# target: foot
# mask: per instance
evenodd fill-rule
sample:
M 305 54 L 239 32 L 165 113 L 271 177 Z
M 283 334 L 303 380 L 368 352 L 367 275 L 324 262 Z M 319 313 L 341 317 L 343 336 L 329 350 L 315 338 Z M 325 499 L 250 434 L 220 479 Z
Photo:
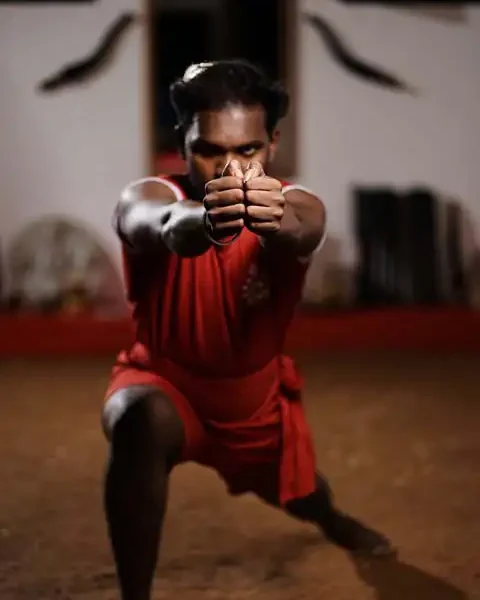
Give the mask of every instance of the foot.
M 389 540 L 383 535 L 364 525 L 355 519 L 345 514 L 336 511 L 323 526 L 323 530 L 328 540 L 350 552 L 367 556 L 376 557 L 382 557 L 395 555 L 396 551 Z

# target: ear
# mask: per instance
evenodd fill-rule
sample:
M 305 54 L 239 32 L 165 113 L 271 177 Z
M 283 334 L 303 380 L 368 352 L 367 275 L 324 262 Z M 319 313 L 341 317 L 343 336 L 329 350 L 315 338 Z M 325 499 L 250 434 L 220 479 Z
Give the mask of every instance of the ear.
M 275 129 L 272 134 L 269 144 L 269 160 L 272 161 L 274 160 L 276 153 L 278 144 L 280 137 L 280 133 L 279 129 Z

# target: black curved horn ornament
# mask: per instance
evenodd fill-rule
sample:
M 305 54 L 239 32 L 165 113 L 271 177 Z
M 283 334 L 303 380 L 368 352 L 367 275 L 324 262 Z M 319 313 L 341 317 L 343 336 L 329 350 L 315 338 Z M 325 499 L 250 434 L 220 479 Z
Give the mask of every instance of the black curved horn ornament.
M 366 82 L 392 90 L 414 94 L 414 90 L 407 84 L 395 76 L 378 67 L 372 65 L 355 56 L 329 23 L 321 16 L 308 13 L 304 13 L 303 17 L 314 29 L 321 38 L 330 54 L 342 67 L 352 74 Z
M 114 53 L 117 49 L 121 39 L 132 24 L 138 20 L 138 16 L 133 13 L 130 12 L 122 14 L 111 24 L 103 35 L 96 49 L 84 58 L 67 64 L 55 73 L 41 81 L 38 85 L 38 90 L 43 93 L 51 93 L 68 86 L 82 83 L 88 80 L 105 68 L 112 58 Z

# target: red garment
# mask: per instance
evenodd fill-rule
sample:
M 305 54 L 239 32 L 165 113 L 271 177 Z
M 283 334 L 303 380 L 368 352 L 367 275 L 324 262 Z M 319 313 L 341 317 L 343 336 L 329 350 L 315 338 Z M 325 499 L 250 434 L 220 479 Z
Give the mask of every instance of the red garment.
M 233 245 L 222 247 L 212 246 L 205 254 L 194 258 L 182 258 L 166 250 L 163 255 L 149 261 L 124 249 L 125 280 L 137 330 L 137 342 L 118 356 L 107 392 L 107 397 L 117 390 L 135 384 L 153 385 L 165 392 L 175 405 L 185 426 L 186 438 L 183 458 L 215 468 L 225 480 L 232 495 L 252 491 L 264 497 L 278 497 L 281 503 L 310 494 L 315 487 L 315 465 L 313 445 L 301 404 L 301 380 L 291 359 L 283 355 L 285 337 L 296 306 L 301 297 L 307 266 L 293 256 L 267 257 L 262 250 L 259 237 L 245 229 Z M 186 198 L 184 180 L 179 176 L 165 181 L 176 191 L 179 200 Z

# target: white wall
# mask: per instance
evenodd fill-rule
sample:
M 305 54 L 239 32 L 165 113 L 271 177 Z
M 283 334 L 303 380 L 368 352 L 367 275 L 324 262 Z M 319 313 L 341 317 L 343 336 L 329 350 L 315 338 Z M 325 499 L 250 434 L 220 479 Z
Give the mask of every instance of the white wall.
M 478 236 L 480 229 L 480 41 L 480 9 L 471 7 L 467 24 L 451 25 L 392 8 L 346 6 L 330 0 L 299 0 L 299 11 L 317 12 L 327 18 L 359 55 L 392 71 L 419 89 L 420 97 L 397 94 L 366 84 L 350 75 L 331 59 L 315 32 L 299 17 L 299 73 L 300 181 L 318 192 L 328 205 L 330 232 L 341 241 L 342 258 L 349 263 L 354 260 L 354 247 L 350 237 L 349 186 L 353 183 L 377 184 L 383 182 L 407 187 L 419 182 L 460 198 L 474 218 Z M 309 287 L 313 296 L 322 270 L 319 257 L 312 270 Z
M 480 119 L 477 114 L 480 103 L 480 9 L 470 9 L 467 25 L 448 25 L 399 10 L 374 7 L 348 7 L 331 0 L 298 0 L 300 10 L 321 11 L 361 56 L 385 66 L 419 88 L 421 95 L 417 98 L 392 93 L 363 83 L 342 70 L 328 55 L 314 31 L 300 20 L 299 76 L 300 182 L 318 191 L 328 205 L 331 240 L 338 240 L 342 259 L 351 264 L 355 252 L 350 235 L 349 186 L 353 183 L 392 183 L 405 187 L 419 181 L 460 198 L 471 212 L 480 231 Z M 0 240 L 3 247 L 27 220 L 49 213 L 69 213 L 89 224 L 118 260 L 118 248 L 110 226 L 111 211 L 123 183 L 144 173 L 147 166 L 144 113 L 146 88 L 142 73 L 142 27 L 131 29 L 121 45 L 119 55 L 107 72 L 87 85 L 49 96 L 38 95 L 34 89 L 37 82 L 68 61 L 82 56 L 92 48 L 103 31 L 123 9 L 141 9 L 142 0 L 103 0 L 92 5 L 0 6 L 0 194 Z M 334 244 L 314 263 L 306 296 L 317 297 L 325 286 L 323 266 L 330 257 L 338 258 Z
M 74 5 L 18 6 L 12 5 L 0 6 L 0 241 L 4 250 L 14 234 L 29 220 L 51 213 L 72 215 L 90 226 L 108 250 L 118 259 L 118 248 L 110 226 L 112 209 L 123 184 L 133 178 L 144 174 L 147 167 L 144 112 L 145 89 L 141 61 L 143 28 L 134 25 L 125 35 L 115 60 L 101 76 L 85 85 L 69 88 L 50 95 L 39 95 L 35 89 L 37 83 L 68 62 L 82 57 L 91 51 L 107 27 L 125 10 L 141 10 L 143 0 L 102 0 L 94 4 Z

